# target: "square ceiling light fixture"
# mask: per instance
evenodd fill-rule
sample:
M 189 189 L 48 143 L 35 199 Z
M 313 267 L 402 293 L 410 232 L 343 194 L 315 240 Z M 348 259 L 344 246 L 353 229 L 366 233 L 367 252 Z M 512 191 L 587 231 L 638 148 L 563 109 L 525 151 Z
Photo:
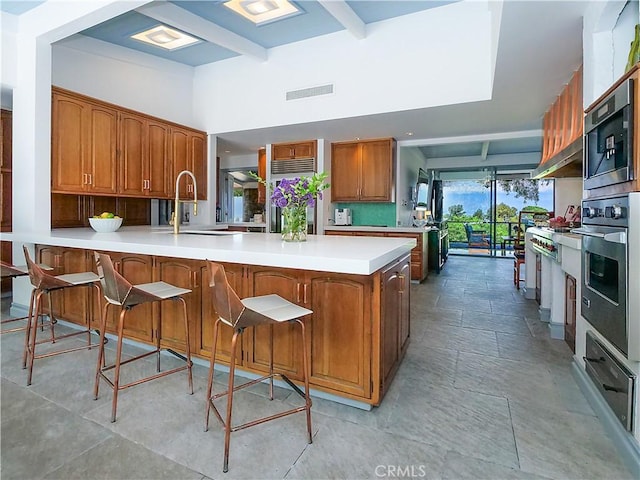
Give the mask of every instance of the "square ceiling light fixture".
M 297 7 L 287 0 L 227 0 L 224 5 L 257 25 L 260 25 L 282 19 L 301 12 Z
M 200 42 L 200 40 L 177 30 L 171 28 L 164 25 L 158 25 L 158 26 L 131 36 L 131 38 L 159 47 L 169 50 L 173 50 L 195 44 Z

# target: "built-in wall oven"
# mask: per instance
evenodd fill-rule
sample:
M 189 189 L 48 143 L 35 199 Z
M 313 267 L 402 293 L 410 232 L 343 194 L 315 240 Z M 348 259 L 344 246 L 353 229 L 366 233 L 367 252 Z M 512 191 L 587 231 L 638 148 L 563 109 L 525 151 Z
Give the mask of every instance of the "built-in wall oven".
M 582 200 L 582 227 L 572 231 L 582 234 L 582 315 L 593 327 L 628 359 L 636 361 L 640 360 L 640 274 L 640 192 L 604 198 Z
M 633 118 L 634 90 L 635 86 L 633 78 L 628 78 L 589 110 L 585 117 L 585 160 L 583 169 L 584 177 L 584 189 L 588 190 L 630 181 L 634 179 L 633 156 Z

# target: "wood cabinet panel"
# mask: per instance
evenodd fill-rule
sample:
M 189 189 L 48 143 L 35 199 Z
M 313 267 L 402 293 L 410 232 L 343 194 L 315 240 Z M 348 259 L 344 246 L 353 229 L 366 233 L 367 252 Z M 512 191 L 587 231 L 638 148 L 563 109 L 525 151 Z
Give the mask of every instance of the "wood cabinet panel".
M 382 139 L 369 141 L 337 143 L 332 144 L 331 196 L 333 202 L 390 202 L 394 200 L 395 191 L 394 174 L 395 139 Z
M 163 281 L 175 286 L 192 290 L 191 292 L 182 296 L 187 304 L 187 316 L 189 323 L 189 335 L 192 346 L 200 335 L 199 328 L 201 316 L 201 262 L 193 260 L 162 257 L 156 257 L 154 273 L 154 281 Z M 181 302 L 171 302 L 163 301 L 157 307 L 159 312 L 160 324 L 159 331 L 155 335 L 159 335 L 163 346 L 177 349 L 182 352 L 186 351 L 186 342 L 182 306 Z
M 124 195 L 141 196 L 147 196 L 155 198 L 168 198 L 169 164 L 169 126 L 146 117 L 127 113 L 120 113 L 120 126 L 119 193 Z
M 12 111 L 1 109 L 0 112 L 0 135 L 1 139 L 0 146 L 0 170 L 12 170 Z
M 307 330 L 311 347 L 310 353 L 311 359 L 310 376 L 312 383 L 337 391 L 346 392 L 362 398 L 371 398 L 371 341 L 372 329 L 371 290 L 370 277 L 309 273 L 306 282 L 309 286 L 309 301 L 308 308 L 314 312 L 307 324 Z
M 316 141 L 305 141 L 307 142 L 302 142 L 287 144 L 272 144 L 272 160 L 292 159 L 315 158 L 316 154 Z
M 134 285 L 139 284 L 149 283 L 153 281 L 153 257 L 145 255 L 121 253 L 117 252 L 108 252 L 114 264 L 115 270 Z M 127 312 L 125 320 L 124 331 L 125 336 L 148 342 L 153 341 L 153 329 L 154 327 L 153 316 L 158 314 L 154 310 L 154 306 L 150 303 L 144 303 L 133 308 Z M 107 330 L 113 333 L 117 333 L 118 318 L 120 314 L 120 308 L 116 307 L 110 307 L 110 311 L 107 318 Z
M 248 270 L 246 296 L 250 297 L 271 294 L 277 294 L 291 302 L 298 303 L 302 301 L 300 292 L 304 279 L 298 270 L 251 266 Z M 273 326 L 273 350 L 274 368 L 285 373 L 292 379 L 302 379 L 302 349 L 300 343 L 299 326 L 292 323 Z M 247 354 L 245 360 L 248 367 L 268 372 L 269 360 L 269 332 L 270 326 L 255 326 L 254 328 L 245 330 L 244 339 Z
M 198 194 L 198 199 L 205 200 L 207 195 L 206 138 L 202 133 L 182 128 L 172 127 L 171 132 L 171 159 L 173 167 L 173 174 L 172 178 L 174 182 L 180 172 L 184 170 L 188 170 L 192 172 L 196 178 Z M 194 186 L 190 176 L 186 175 L 181 178 L 179 186 L 179 197 L 183 199 L 193 199 Z M 175 184 L 171 185 L 172 196 L 175 195 Z
M 52 193 L 84 193 L 117 194 L 116 156 L 117 113 L 114 109 L 73 96 L 54 91 L 52 101 Z
M 261 148 L 258 152 L 258 176 L 261 178 L 266 180 L 266 148 Z M 258 196 L 257 203 L 261 203 L 265 204 L 267 200 L 266 195 L 266 187 L 263 183 L 258 183 Z
M 52 228 L 76 227 L 80 227 L 88 225 L 88 217 L 92 215 L 87 211 L 85 199 L 82 195 L 60 194 L 53 193 L 51 196 L 51 224 Z
M 201 272 L 203 281 L 202 286 L 202 317 L 199 340 L 199 344 L 195 346 L 194 353 L 199 353 L 209 357 L 212 351 L 213 339 L 213 328 L 217 315 L 213 306 L 212 298 L 213 294 L 209 285 L 211 278 L 206 262 L 201 267 Z M 216 361 L 221 361 L 228 364 L 230 360 L 230 350 L 233 333 L 233 329 L 225 324 L 221 323 L 218 331 L 218 335 L 216 351 Z M 240 296 L 244 290 L 245 267 L 243 265 L 224 263 L 225 271 L 229 284 L 237 293 Z M 246 342 L 241 335 L 239 340 L 238 349 L 246 349 Z M 243 365 L 242 355 L 235 359 L 238 366 Z

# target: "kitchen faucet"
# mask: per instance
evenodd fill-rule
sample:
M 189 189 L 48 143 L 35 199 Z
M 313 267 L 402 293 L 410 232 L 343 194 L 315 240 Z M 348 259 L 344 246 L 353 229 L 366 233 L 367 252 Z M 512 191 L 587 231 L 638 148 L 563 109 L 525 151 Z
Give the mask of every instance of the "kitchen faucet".
M 193 214 L 195 216 L 197 216 L 197 186 L 196 179 L 194 175 L 191 171 L 187 170 L 183 170 L 177 175 L 175 189 L 174 219 L 173 228 L 173 234 L 179 234 L 179 227 L 181 219 L 179 213 L 179 207 L 180 203 L 194 203 Z M 194 197 L 193 201 L 186 200 L 179 200 L 179 184 L 180 178 L 185 174 L 191 176 L 193 183 L 193 191 Z

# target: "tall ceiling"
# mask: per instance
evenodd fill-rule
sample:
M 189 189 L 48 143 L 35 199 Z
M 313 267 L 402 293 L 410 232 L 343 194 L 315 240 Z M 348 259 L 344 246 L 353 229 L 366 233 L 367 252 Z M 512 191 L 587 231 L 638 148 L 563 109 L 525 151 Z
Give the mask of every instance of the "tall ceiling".
M 234 154 L 254 152 L 257 145 L 311 138 L 323 138 L 333 141 L 392 136 L 399 140 L 410 140 L 428 156 L 449 156 L 461 153 L 473 155 L 540 151 L 541 135 L 532 135 L 531 130 L 541 130 L 542 116 L 582 61 L 582 16 L 590 1 L 504 0 L 492 99 L 486 101 L 372 115 L 238 132 L 219 132 L 219 149 Z M 82 35 L 187 65 L 196 66 L 224 60 L 239 55 L 265 56 L 269 49 L 346 29 L 356 36 L 366 34 L 368 24 L 433 8 L 446 8 L 452 1 L 418 0 L 306 0 L 294 2 L 301 13 L 258 27 L 224 6 L 222 1 L 179 1 L 153 2 L 83 31 Z M 201 43 L 169 52 L 132 39 L 131 35 L 155 26 L 162 22 L 201 39 Z M 0 2 L 0 11 L 19 15 L 44 3 L 39 1 L 4 1 Z M 461 147 L 467 136 L 475 141 Z M 450 143 L 440 141 L 441 137 L 452 138 Z M 520 138 L 514 132 L 528 132 Z

